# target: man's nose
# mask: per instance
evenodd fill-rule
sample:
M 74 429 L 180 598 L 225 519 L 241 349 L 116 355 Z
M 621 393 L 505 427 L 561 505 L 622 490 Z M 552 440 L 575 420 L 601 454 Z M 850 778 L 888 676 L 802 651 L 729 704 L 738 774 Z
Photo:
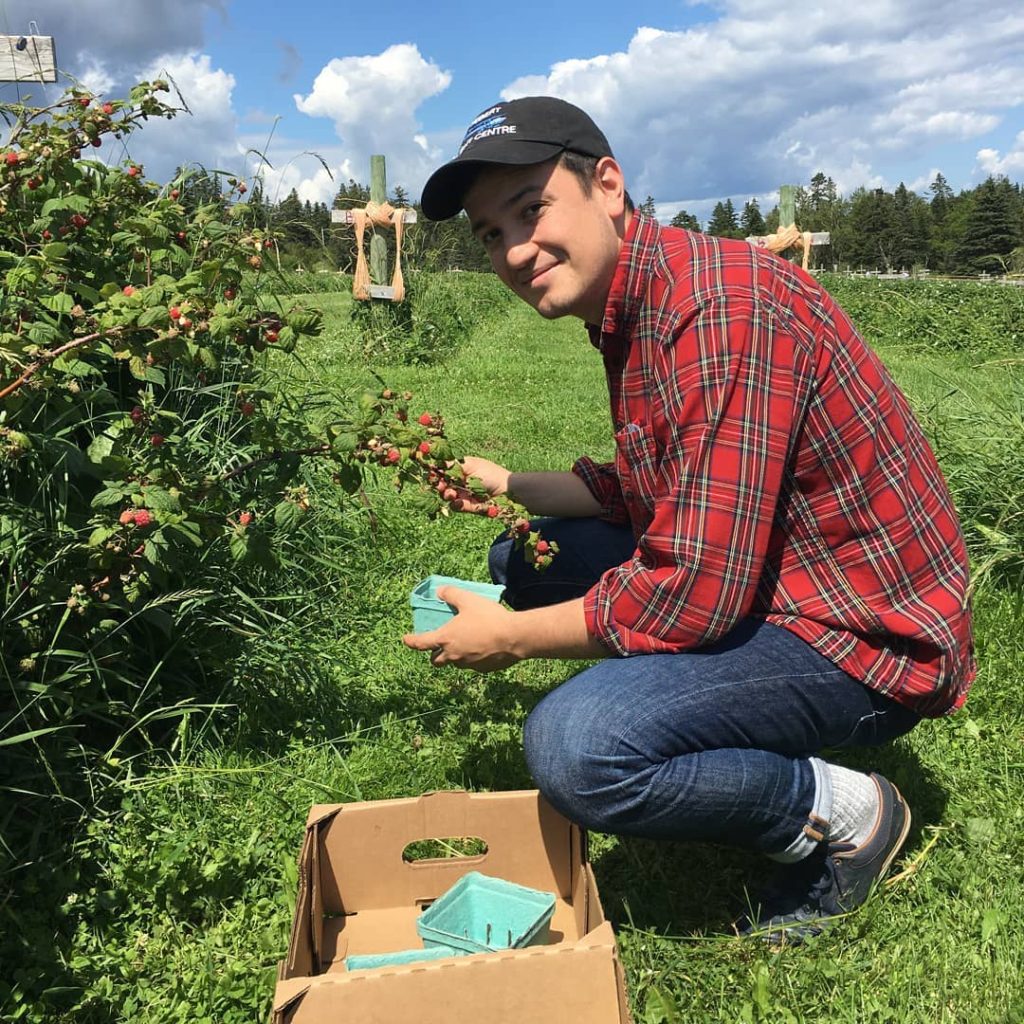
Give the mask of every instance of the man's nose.
M 530 232 L 522 232 L 516 235 L 507 237 L 505 258 L 509 267 L 513 269 L 520 269 L 530 264 L 536 256 L 537 248 Z

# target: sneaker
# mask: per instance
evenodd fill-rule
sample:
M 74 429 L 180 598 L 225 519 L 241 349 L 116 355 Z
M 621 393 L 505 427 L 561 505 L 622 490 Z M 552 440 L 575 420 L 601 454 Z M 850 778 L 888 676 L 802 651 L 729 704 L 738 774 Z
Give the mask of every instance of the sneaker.
M 874 772 L 871 777 L 879 790 L 880 809 L 874 830 L 864 843 L 856 847 L 849 843 L 821 843 L 814 853 L 794 864 L 782 865 L 748 915 L 736 922 L 737 934 L 760 937 L 773 944 L 797 944 L 820 933 L 834 920 L 850 912 L 867 900 L 875 884 L 886 874 L 906 839 L 911 820 L 909 809 L 896 787 Z

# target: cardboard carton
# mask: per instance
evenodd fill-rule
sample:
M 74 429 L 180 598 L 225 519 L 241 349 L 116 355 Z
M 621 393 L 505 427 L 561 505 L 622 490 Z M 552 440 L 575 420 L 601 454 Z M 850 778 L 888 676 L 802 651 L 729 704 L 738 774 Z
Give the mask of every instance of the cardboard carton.
M 586 856 L 585 834 L 551 808 L 536 791 L 481 793 L 434 792 L 418 798 L 312 807 L 299 865 L 299 888 L 288 956 L 279 968 L 273 1015 L 274 1024 L 411 1024 L 464 1024 L 468 1021 L 515 1024 L 563 1019 L 594 1024 L 630 1024 L 624 979 L 612 928 L 605 920 L 593 873 Z M 344 962 L 348 955 L 378 954 L 410 949 L 421 945 L 415 924 L 421 911 L 472 870 L 556 895 L 548 944 L 349 972 Z M 402 854 L 411 843 L 457 837 L 479 838 L 480 855 L 409 861 Z

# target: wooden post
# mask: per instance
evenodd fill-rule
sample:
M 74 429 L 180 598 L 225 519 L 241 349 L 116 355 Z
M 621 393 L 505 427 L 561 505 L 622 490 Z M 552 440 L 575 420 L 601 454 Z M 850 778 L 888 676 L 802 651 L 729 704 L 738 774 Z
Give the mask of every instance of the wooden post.
M 796 186 L 790 185 L 781 185 L 780 190 L 779 213 L 779 227 L 781 228 L 796 224 Z
M 796 225 L 796 196 L 797 186 L 783 184 L 780 188 L 779 211 L 779 223 L 777 231 L 773 234 L 761 237 L 752 236 L 745 239 L 753 244 L 770 249 L 776 252 L 783 252 L 797 245 L 801 245 L 803 250 L 802 266 L 804 270 L 809 270 L 809 258 L 812 247 L 830 244 L 830 234 L 826 232 L 800 232 Z
M 52 36 L 29 35 L 31 36 L 0 35 L 0 82 L 56 82 L 57 78 L 54 42 Z
M 372 230 L 370 241 L 369 271 L 370 277 L 369 295 L 371 299 L 394 300 L 394 288 L 389 284 L 384 283 L 387 279 L 387 265 L 388 249 L 384 232 L 380 230 Z M 371 158 L 371 170 L 370 203 L 381 205 L 387 203 L 385 156 L 374 154 Z M 331 209 L 331 223 L 355 224 L 355 211 L 348 209 L 343 210 Z M 417 222 L 416 210 L 406 208 L 401 215 L 403 225 L 413 224 Z
M 373 231 L 371 235 L 369 264 L 371 282 L 376 285 L 385 285 L 387 270 L 387 245 L 383 231 Z M 370 201 L 379 205 L 387 202 L 385 155 L 371 155 L 371 164 Z

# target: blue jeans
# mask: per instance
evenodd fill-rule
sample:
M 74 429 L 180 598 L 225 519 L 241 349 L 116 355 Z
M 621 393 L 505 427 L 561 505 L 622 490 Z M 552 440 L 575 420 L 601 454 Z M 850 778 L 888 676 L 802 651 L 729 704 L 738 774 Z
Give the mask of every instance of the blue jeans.
M 861 684 L 786 629 L 749 617 L 715 644 L 681 653 L 609 658 L 581 672 L 544 697 L 528 718 L 524 733 L 525 755 L 534 781 L 550 802 L 571 820 L 597 831 L 645 837 L 715 841 L 783 857 L 802 840 L 804 826 L 817 827 L 831 815 L 831 788 L 823 762 L 812 756 L 823 748 L 884 743 L 910 730 L 920 716 Z M 603 571 L 630 558 L 635 548 L 631 530 L 592 519 L 542 519 L 534 524 L 561 549 L 546 573 L 537 573 L 507 539 L 499 538 L 490 550 L 490 569 L 494 581 L 506 587 L 505 600 L 516 610 L 582 597 Z

